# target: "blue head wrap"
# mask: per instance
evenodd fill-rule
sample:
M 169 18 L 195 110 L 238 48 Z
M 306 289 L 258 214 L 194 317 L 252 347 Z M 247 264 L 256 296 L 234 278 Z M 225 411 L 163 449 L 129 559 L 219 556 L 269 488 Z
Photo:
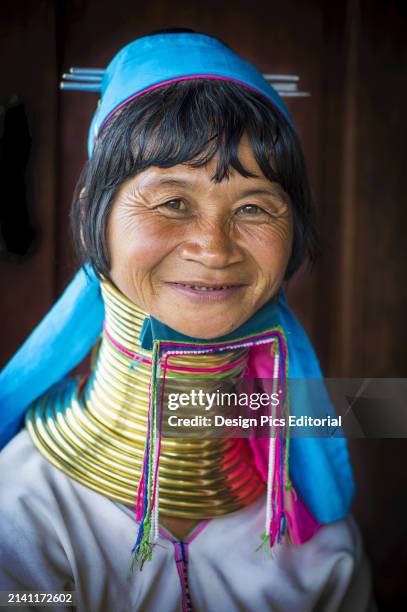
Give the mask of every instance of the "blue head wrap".
M 14 436 L 22 425 L 24 413 L 29 404 L 72 370 L 88 353 L 102 331 L 104 308 L 97 277 L 88 265 L 87 275 L 82 267 L 59 300 L 0 374 L 0 449 Z M 101 99 L 89 132 L 89 156 L 93 151 L 94 140 L 109 117 L 124 104 L 147 90 L 172 81 L 190 77 L 198 77 L 226 79 L 242 84 L 262 94 L 292 123 L 285 105 L 278 94 L 254 67 L 216 39 L 201 34 L 175 33 L 146 36 L 124 47 L 115 57 L 106 69 L 101 86 Z M 341 438 L 293 438 L 291 442 L 290 471 L 300 494 L 315 517 L 323 524 L 346 517 L 355 491 L 345 439 Z M 278 307 L 278 315 L 286 334 L 290 364 L 290 378 L 321 378 L 321 373 L 316 356 L 304 331 L 282 298 Z M 155 328 L 175 340 L 180 334 L 159 323 Z M 328 396 L 321 398 L 326 406 L 325 414 L 334 414 Z M 256 313 L 244 326 L 251 326 Z M 243 333 L 240 327 L 235 334 Z
M 126 45 L 113 59 L 106 68 L 101 85 L 101 100 L 91 124 L 88 139 L 88 152 L 90 157 L 92 153 L 95 139 L 106 122 L 119 108 L 139 95 L 162 85 L 181 80 L 200 77 L 214 79 L 223 79 L 239 83 L 265 96 L 274 106 L 292 125 L 292 121 L 284 103 L 276 91 L 255 67 L 216 39 L 203 34 L 177 33 L 169 33 L 146 36 Z

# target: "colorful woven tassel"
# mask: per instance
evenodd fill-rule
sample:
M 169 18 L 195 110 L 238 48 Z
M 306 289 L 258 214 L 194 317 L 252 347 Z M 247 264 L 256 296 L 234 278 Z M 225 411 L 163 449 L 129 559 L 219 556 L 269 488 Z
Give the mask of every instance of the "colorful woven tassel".
M 276 437 L 270 438 L 269 449 L 267 486 L 266 505 L 266 519 L 265 530 L 261 537 L 263 542 L 268 540 L 271 548 L 276 542 L 280 544 L 287 530 L 286 501 L 285 491 L 290 491 L 292 485 L 289 476 L 288 466 L 289 456 L 289 428 L 288 423 L 289 415 L 287 389 L 286 390 L 288 364 L 285 340 L 282 334 L 277 332 L 275 338 L 275 342 L 272 349 L 274 353 L 273 392 L 279 394 L 280 400 L 276 410 L 276 419 L 284 419 L 286 424 L 283 430 L 279 431 Z
M 136 519 L 140 523 L 136 542 L 132 550 L 132 561 L 131 568 L 137 561 L 141 571 L 146 560 L 151 560 L 153 548 L 158 538 L 158 487 L 160 444 L 160 435 L 157 410 L 157 396 L 160 344 L 160 340 L 155 340 L 152 352 L 151 373 L 149 391 L 148 427 L 142 474 L 139 485 L 136 506 Z
M 276 418 L 285 418 L 286 426 L 279 431 L 277 436 L 270 439 L 267 484 L 265 532 L 261 535 L 263 543 L 268 542 L 271 549 L 276 542 L 280 544 L 287 531 L 288 525 L 286 503 L 286 492 L 290 493 L 292 487 L 288 472 L 289 456 L 288 397 L 286 388 L 288 363 L 285 339 L 281 330 L 276 330 L 274 338 L 273 392 L 279 394 L 280 402 L 276 409 Z M 159 462 L 161 442 L 160 427 L 161 411 L 159 414 L 158 375 L 161 366 L 160 357 L 160 340 L 155 340 L 153 344 L 149 393 L 148 427 L 142 474 L 138 489 L 136 508 L 136 520 L 140 523 L 136 542 L 132 550 L 132 568 L 137 561 L 141 571 L 146 560 L 151 560 L 153 549 L 158 539 L 159 529 L 159 488 L 158 484 L 159 474 Z M 240 345 L 249 344 L 241 341 Z

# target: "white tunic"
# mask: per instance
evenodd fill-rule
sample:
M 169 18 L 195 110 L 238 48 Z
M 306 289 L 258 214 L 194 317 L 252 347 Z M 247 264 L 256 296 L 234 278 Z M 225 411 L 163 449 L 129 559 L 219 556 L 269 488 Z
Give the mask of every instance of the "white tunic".
M 146 562 L 142 571 L 130 569 L 130 552 L 137 536 L 137 525 L 132 511 L 77 483 L 50 464 L 34 447 L 26 430 L 22 430 L 0 454 L 0 590 L 76 591 L 78 612 L 129 612 L 135 610 L 146 612 L 178 612 L 182 610 L 182 585 L 175 561 L 176 553 L 180 558 L 182 545 L 166 531 L 162 531 L 151 562 Z M 359 531 L 352 517 L 323 527 L 310 541 L 299 547 L 280 545 L 272 558 L 269 552 L 256 551 L 264 527 L 265 505 L 263 496 L 247 508 L 201 524 L 183 547 L 188 553 L 187 580 L 194 610 L 200 612 L 275 611 L 364 612 L 377 610 L 372 600 L 369 565 L 363 552 Z M 69 610 L 56 605 L 53 610 Z

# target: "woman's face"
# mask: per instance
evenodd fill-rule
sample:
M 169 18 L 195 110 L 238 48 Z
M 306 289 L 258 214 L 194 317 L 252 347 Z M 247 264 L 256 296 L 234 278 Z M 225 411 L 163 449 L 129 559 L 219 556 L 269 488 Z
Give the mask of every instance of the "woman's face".
M 229 178 L 215 184 L 211 179 L 216 169 L 216 157 L 205 167 L 193 168 L 182 164 L 166 169 L 151 167 L 125 182 L 116 196 L 109 219 L 108 244 L 111 261 L 111 280 L 130 300 L 153 316 L 177 331 L 193 337 L 208 339 L 224 335 L 235 330 L 276 294 L 282 282 L 291 251 L 292 241 L 292 215 L 288 196 L 277 183 L 272 183 L 263 175 L 254 158 L 248 139 L 244 135 L 239 146 L 239 158 L 245 168 L 256 174 L 256 178 L 245 178 L 232 168 Z

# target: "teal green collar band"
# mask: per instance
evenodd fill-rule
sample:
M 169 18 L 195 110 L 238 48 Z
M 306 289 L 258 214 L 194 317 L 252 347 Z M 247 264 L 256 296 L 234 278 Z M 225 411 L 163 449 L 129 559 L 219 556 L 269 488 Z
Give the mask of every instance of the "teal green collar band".
M 234 341 L 240 338 L 248 336 L 256 336 L 271 328 L 280 325 L 277 300 L 273 298 L 264 305 L 248 320 L 238 328 L 232 332 L 221 337 L 216 337 L 216 343 Z M 141 332 L 140 341 L 142 348 L 149 350 L 153 349 L 153 342 L 158 339 L 162 341 L 173 342 L 200 343 L 210 343 L 211 341 L 191 337 L 178 332 L 151 316 L 144 321 Z

